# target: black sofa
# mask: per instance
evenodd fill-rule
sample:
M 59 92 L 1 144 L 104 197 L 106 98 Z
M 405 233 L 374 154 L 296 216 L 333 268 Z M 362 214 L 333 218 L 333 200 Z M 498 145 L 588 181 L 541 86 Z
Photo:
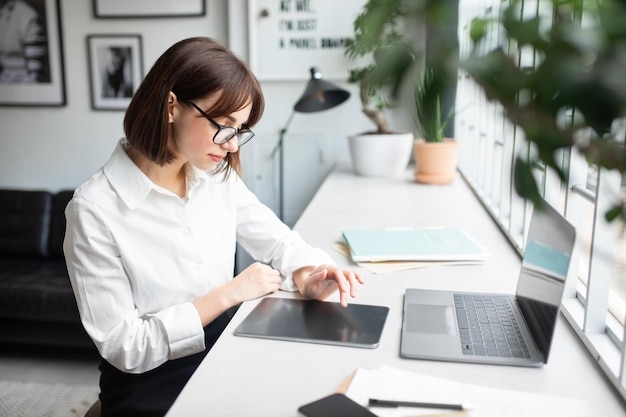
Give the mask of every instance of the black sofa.
M 46 191 L 0 189 L 0 344 L 39 345 L 96 349 L 81 325 L 78 311 L 66 268 L 62 247 L 65 229 L 65 208 L 73 193 L 72 189 L 53 193 Z

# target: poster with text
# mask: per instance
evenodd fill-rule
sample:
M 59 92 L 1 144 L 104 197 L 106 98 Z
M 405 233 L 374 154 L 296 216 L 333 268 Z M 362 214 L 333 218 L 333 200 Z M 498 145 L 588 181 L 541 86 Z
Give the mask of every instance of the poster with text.
M 362 10 L 365 0 L 338 1 L 328 0 L 248 0 L 250 27 L 249 34 L 250 64 L 257 77 L 261 80 L 307 80 L 310 76 L 309 69 L 314 66 L 318 68 L 325 79 L 347 80 L 349 69 L 357 65 L 345 56 L 346 40 L 352 36 L 354 20 Z

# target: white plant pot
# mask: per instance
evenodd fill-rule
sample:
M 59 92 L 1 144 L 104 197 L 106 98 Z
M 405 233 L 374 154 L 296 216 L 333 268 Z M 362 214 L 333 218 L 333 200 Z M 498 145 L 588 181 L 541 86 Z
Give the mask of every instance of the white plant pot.
M 348 137 L 349 147 L 354 171 L 358 175 L 374 177 L 399 178 L 405 176 L 407 168 L 413 149 L 414 137 L 412 133 L 393 133 L 391 134 L 361 134 Z

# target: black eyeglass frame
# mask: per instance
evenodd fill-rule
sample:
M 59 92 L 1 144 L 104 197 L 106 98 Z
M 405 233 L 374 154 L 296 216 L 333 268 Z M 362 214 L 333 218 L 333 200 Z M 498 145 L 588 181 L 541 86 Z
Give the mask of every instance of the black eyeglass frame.
M 241 129 L 231 126 L 220 125 L 203 110 L 197 105 L 193 102 L 189 100 L 181 100 L 190 104 L 205 118 L 215 127 L 219 130 L 214 134 L 212 141 L 218 145 L 222 145 L 237 137 L 237 144 L 239 147 L 243 145 L 249 141 L 254 137 L 255 133 L 251 130 L 247 128 L 245 129 Z M 226 139 L 222 141 L 216 141 L 217 136 L 224 130 L 230 130 L 234 132 L 231 136 Z

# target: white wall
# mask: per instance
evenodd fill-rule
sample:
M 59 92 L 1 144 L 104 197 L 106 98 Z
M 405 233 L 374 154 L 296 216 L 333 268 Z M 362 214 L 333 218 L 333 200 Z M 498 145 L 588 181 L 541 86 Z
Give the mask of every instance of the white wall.
M 67 104 L 63 107 L 0 107 L 0 187 L 56 190 L 76 187 L 105 162 L 122 134 L 123 111 L 96 111 L 91 109 L 87 57 L 86 36 L 92 34 L 140 34 L 142 39 L 144 75 L 163 51 L 177 40 L 192 36 L 210 36 L 229 44 L 242 58 L 247 59 L 247 0 L 207 0 L 207 16 L 190 18 L 131 19 L 94 19 L 92 9 L 92 2 L 84 0 L 60 0 Z M 339 85 L 351 91 L 352 95 L 349 100 L 337 108 L 314 114 L 296 114 L 286 137 L 287 141 L 304 137 L 307 141 L 320 138 L 327 162 L 349 162 L 346 136 L 371 129 L 373 125 L 361 113 L 356 86 L 339 81 Z M 243 160 L 252 162 L 244 167 L 248 181 L 266 182 L 267 167 L 261 168 L 258 163 L 270 157 L 268 151 L 278 139 L 278 131 L 286 122 L 293 104 L 304 90 L 306 82 L 281 82 L 273 81 L 263 83 L 267 104 L 264 118 L 254 130 L 257 134 L 254 140 L 241 151 L 254 156 Z M 411 130 L 411 117 L 406 111 L 398 110 L 391 116 L 393 126 L 400 130 Z M 292 187 L 298 183 L 299 170 L 290 167 L 287 174 Z M 310 62 L 318 67 L 324 72 L 324 62 Z M 309 163 L 320 164 L 318 156 L 314 156 Z

